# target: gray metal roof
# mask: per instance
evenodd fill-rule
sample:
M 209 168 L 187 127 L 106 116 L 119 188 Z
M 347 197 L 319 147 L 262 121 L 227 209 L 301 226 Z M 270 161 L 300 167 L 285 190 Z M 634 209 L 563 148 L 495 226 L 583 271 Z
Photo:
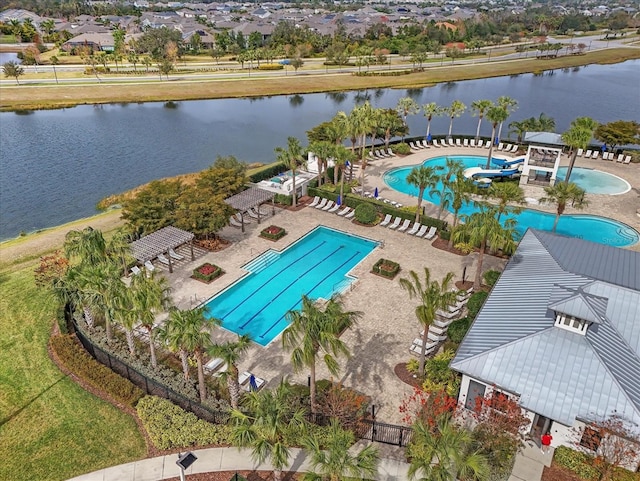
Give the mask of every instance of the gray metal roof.
M 525 132 L 523 140 L 528 143 L 535 143 L 555 145 L 559 145 L 564 146 L 565 144 L 562 139 L 560 134 L 549 132 Z
M 166 253 L 169 249 L 173 249 L 194 239 L 194 234 L 177 228 L 172 226 L 167 226 L 140 239 L 131 243 L 131 248 L 132 254 L 138 261 L 143 263 L 156 257 L 160 254 Z
M 276 195 L 272 192 L 256 187 L 250 187 L 250 188 L 224 200 L 224 202 L 231 206 L 233 208 L 241 212 L 245 212 L 250 209 L 272 199 Z
M 614 411 L 634 422 L 640 422 L 640 299 L 640 293 L 634 281 L 638 274 L 640 254 L 633 252 L 538 231 L 528 230 L 459 349 L 451 364 L 452 368 L 479 380 L 519 394 L 522 407 L 571 426 L 575 419 L 609 415 Z M 553 326 L 555 313 L 551 306 L 562 307 L 573 312 L 599 317 L 600 324 L 592 324 L 584 335 Z M 618 268 L 625 260 L 628 264 L 621 274 Z M 601 273 L 594 266 L 601 266 Z

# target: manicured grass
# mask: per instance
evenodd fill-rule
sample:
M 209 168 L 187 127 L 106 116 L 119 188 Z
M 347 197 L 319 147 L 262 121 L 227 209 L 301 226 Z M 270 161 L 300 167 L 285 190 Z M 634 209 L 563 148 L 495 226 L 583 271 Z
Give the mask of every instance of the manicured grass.
M 23 480 L 61 480 L 108 466 L 131 461 L 145 456 L 146 450 L 144 441 L 133 418 L 85 391 L 62 374 L 47 356 L 47 343 L 54 320 L 54 301 L 52 296 L 36 288 L 33 279 L 33 264 L 18 271 L 11 272 L 6 270 L 0 272 L 0 374 L 2 387 L 0 394 L 0 479 Z
M 567 56 L 555 59 L 537 60 L 532 58 L 511 61 L 458 65 L 430 68 L 424 72 L 392 77 L 359 77 L 348 74 L 294 75 L 267 78 L 256 76 L 251 78 L 204 80 L 189 79 L 188 75 L 174 76 L 171 81 L 139 80 L 124 84 L 109 84 L 67 85 L 3 86 L 0 104 L 0 110 L 58 108 L 88 103 L 130 102 L 224 98 L 350 90 L 355 89 L 395 87 L 400 88 L 418 88 L 437 83 L 494 77 L 554 69 L 560 69 L 595 63 L 613 63 L 640 58 L 640 50 L 623 48 L 589 52 L 585 55 Z

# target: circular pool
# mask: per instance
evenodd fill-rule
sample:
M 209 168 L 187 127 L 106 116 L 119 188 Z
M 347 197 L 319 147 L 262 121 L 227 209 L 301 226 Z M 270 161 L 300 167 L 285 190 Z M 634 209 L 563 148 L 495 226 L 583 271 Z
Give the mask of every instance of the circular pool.
M 593 169 L 574 167 L 572 171 L 570 180 L 582 188 L 588 193 L 593 194 L 598 194 L 619 195 L 628 192 L 631 188 L 630 184 L 625 180 L 619 177 L 609 173 Z M 559 180 L 564 180 L 567 172 L 567 167 L 559 167 L 557 176 Z
M 594 242 L 619 247 L 624 247 L 636 244 L 640 241 L 640 234 L 630 226 L 615 220 L 603 217 L 591 215 L 575 214 L 577 215 L 562 215 L 557 225 L 556 232 L 563 235 L 580 238 Z M 555 218 L 554 214 L 533 209 L 523 209 L 521 213 L 503 217 L 503 219 L 512 218 L 517 222 L 516 230 L 522 235 L 529 227 L 541 230 L 552 230 Z M 414 166 L 409 166 L 392 169 L 384 173 L 383 180 L 388 187 L 399 192 L 416 197 L 419 190 L 405 180 Z M 424 162 L 423 165 L 444 167 L 448 158 L 461 162 L 465 168 L 477 166 L 486 162 L 486 157 L 474 156 L 443 156 L 430 159 Z M 469 215 L 479 210 L 473 203 L 465 203 L 458 213 Z M 439 206 L 439 196 L 425 191 L 424 199 Z M 438 183 L 435 191 L 442 191 L 442 184 Z M 572 171 L 572 180 L 574 175 Z

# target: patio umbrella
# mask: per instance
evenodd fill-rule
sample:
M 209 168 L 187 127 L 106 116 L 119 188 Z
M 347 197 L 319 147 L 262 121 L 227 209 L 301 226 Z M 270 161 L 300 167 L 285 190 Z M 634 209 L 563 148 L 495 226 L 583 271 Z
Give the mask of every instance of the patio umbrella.
M 374 191 L 374 198 L 376 198 L 377 199 L 379 195 L 378 188 L 376 187 Z
M 606 144 L 603 144 L 601 147 L 601 151 L 604 152 L 607 150 Z
M 257 391 L 258 389 L 258 388 L 255 376 L 252 374 L 251 373 L 249 380 L 249 386 L 251 391 Z
M 341 200 L 341 196 L 339 195 L 336 202 L 337 205 L 340 206 L 342 202 Z
M 427 141 L 430 142 L 432 141 L 432 136 L 430 133 L 427 137 Z
M 497 146 L 498 144 L 499 146 L 499 138 L 496 137 L 495 140 L 494 144 Z

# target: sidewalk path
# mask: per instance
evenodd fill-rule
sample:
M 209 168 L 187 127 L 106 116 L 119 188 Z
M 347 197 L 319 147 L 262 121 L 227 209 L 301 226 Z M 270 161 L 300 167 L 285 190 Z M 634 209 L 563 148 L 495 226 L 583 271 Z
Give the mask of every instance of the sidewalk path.
M 175 462 L 179 457 L 175 454 L 145 459 L 100 470 L 73 478 L 68 481 L 159 481 L 179 476 L 179 469 Z M 185 473 L 186 475 L 210 472 L 223 471 L 261 470 L 268 471 L 272 470 L 270 463 L 257 464 L 252 461 L 250 449 L 227 448 L 212 448 L 192 451 L 198 458 Z M 380 459 L 377 479 L 389 481 L 408 481 L 407 471 L 409 464 L 400 461 L 389 459 Z M 291 455 L 292 461 L 287 471 L 307 471 L 310 467 L 303 450 L 291 448 Z

